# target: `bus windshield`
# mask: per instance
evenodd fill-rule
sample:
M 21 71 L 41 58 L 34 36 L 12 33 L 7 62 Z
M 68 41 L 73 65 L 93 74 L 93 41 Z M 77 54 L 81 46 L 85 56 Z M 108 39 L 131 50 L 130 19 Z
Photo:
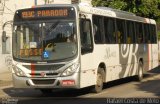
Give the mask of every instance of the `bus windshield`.
M 27 61 L 31 62 L 32 61 L 37 62 L 41 62 L 45 61 L 45 62 L 61 60 L 67 60 L 74 57 L 77 53 L 77 46 L 76 25 L 76 21 L 75 23 L 76 18 L 75 13 L 75 9 L 72 7 L 40 7 L 36 8 L 32 8 L 19 10 L 15 12 L 13 27 L 13 58 L 19 60 Z
M 65 59 L 70 58 L 76 55 L 77 51 L 77 43 L 75 27 L 75 21 L 68 20 L 61 20 L 63 19 L 59 20 L 46 22 L 28 22 L 30 21 L 19 23 L 15 23 L 14 25 L 13 44 L 13 56 L 18 59 L 32 61 L 48 61 L 61 60 Z

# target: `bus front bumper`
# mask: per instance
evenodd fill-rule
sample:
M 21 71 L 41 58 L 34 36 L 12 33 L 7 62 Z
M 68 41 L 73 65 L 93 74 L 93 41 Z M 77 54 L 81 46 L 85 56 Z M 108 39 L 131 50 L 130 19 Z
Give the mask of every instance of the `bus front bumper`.
M 34 78 L 24 77 L 20 77 L 14 74 L 12 74 L 13 80 L 13 84 L 15 88 L 73 88 L 77 89 L 80 88 L 79 75 L 79 73 L 75 73 L 71 76 L 64 77 L 48 78 Z

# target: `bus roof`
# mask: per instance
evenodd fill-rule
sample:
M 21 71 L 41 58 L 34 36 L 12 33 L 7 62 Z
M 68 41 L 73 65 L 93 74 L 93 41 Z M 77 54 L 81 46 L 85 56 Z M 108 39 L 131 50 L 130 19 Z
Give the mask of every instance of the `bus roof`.
M 155 20 L 151 19 L 138 16 L 137 16 L 133 13 L 128 12 L 116 9 L 114 9 L 106 7 L 94 7 L 82 5 L 80 5 L 79 8 L 81 12 L 93 14 L 98 15 L 106 16 L 116 18 L 129 20 L 141 22 L 145 23 L 156 24 Z
M 91 14 L 104 16 L 109 17 L 117 18 L 122 19 L 135 21 L 140 22 L 154 24 L 156 24 L 155 20 L 151 19 L 138 16 L 137 16 L 133 13 L 128 12 L 116 9 L 114 9 L 106 7 L 93 7 L 88 5 L 84 5 L 80 3 L 81 4 L 55 4 L 39 5 L 32 7 L 35 8 L 50 7 L 73 7 L 77 8 L 81 13 L 86 13 Z

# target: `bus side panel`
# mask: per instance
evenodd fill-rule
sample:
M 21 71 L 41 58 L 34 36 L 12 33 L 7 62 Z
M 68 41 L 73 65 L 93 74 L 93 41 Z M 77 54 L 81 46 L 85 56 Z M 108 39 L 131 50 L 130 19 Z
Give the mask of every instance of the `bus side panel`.
M 117 44 L 98 44 L 93 48 L 95 48 L 94 52 L 95 56 L 94 54 L 95 64 L 94 62 L 95 67 L 97 67 L 98 68 L 101 63 L 104 63 L 106 68 L 105 71 L 106 72 L 105 74 L 106 76 L 105 75 L 105 79 L 106 77 L 105 82 L 111 81 L 117 79 L 121 78 L 120 77 L 119 73 L 123 70 L 122 69 L 119 63 L 119 48 Z
M 150 56 L 153 58 L 151 59 L 152 65 L 150 69 L 148 70 L 150 70 L 158 66 L 159 62 L 158 64 L 158 44 L 152 44 L 151 47 L 151 51 L 152 51 Z
M 93 54 L 87 54 L 82 56 L 81 59 L 81 77 L 80 75 L 81 81 L 81 87 L 85 87 L 87 86 L 94 85 L 96 81 L 96 74 L 98 67 L 101 62 L 104 62 L 106 66 L 106 78 L 105 82 L 127 77 L 137 75 L 138 71 L 138 67 L 139 61 L 141 58 L 143 61 L 144 69 L 144 73 L 149 70 L 150 70 L 158 65 L 158 47 L 157 45 L 139 44 L 109 44 L 105 45 L 100 44 L 102 45 L 95 45 L 94 49 Z
M 139 57 L 140 57 L 138 53 L 141 51 L 143 52 L 144 51 L 139 49 L 141 49 L 139 45 L 135 44 L 120 44 L 119 47 L 119 51 L 120 57 L 119 55 L 120 59 L 119 57 L 119 63 L 122 68 L 122 71 L 118 74 L 120 74 L 120 78 L 124 78 L 130 76 L 136 75 L 137 74 L 138 62 Z
M 119 45 L 115 44 L 107 44 L 105 48 L 105 53 L 104 57 L 106 65 L 106 82 L 118 79 L 121 77 L 119 73 L 122 72 L 122 68 L 119 62 L 120 59 L 119 55 L 119 51 L 118 51 L 119 49 Z
M 158 45 L 156 44 L 145 44 L 144 47 L 145 52 L 143 53 L 146 54 L 147 52 L 147 55 L 145 55 L 144 60 L 144 73 L 148 71 L 153 69 L 154 68 L 158 66 Z
M 86 53 L 88 54 L 81 55 L 81 63 L 80 78 L 80 88 L 86 87 L 89 86 L 94 85 L 96 81 L 96 69 L 92 66 L 94 66 L 94 60 L 93 53 Z
M 122 67 L 122 71 L 118 74 L 120 74 L 120 78 L 124 78 L 129 76 L 133 76 L 138 74 L 138 65 L 140 60 L 142 59 L 144 67 L 144 72 L 145 72 L 150 69 L 150 56 L 151 58 L 150 54 L 150 50 L 151 51 L 149 47 L 149 45 L 145 44 L 120 44 L 119 47 L 120 56 L 118 57 L 120 57 L 119 60 L 120 66 Z
M 136 44 L 135 45 L 131 44 L 109 44 L 105 45 L 96 45 L 95 48 L 94 56 L 95 61 L 95 65 L 102 62 L 105 62 L 106 68 L 106 82 L 122 78 L 129 77 L 127 76 L 132 76 L 137 74 L 138 62 L 140 56 L 145 57 L 146 57 L 147 60 L 147 54 L 148 53 L 144 54 L 143 46 L 140 46 Z M 138 54 L 141 53 L 141 55 Z M 101 50 L 100 48 L 101 46 Z

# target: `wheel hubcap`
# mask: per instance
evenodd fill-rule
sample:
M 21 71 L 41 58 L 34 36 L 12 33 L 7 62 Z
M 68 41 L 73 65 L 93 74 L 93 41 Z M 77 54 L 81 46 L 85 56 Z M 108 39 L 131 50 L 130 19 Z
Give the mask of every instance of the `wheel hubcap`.
M 102 75 L 98 73 L 97 78 L 97 87 L 101 87 L 102 86 L 103 80 Z
M 143 76 L 142 68 L 140 68 L 139 73 L 139 77 L 142 78 Z

